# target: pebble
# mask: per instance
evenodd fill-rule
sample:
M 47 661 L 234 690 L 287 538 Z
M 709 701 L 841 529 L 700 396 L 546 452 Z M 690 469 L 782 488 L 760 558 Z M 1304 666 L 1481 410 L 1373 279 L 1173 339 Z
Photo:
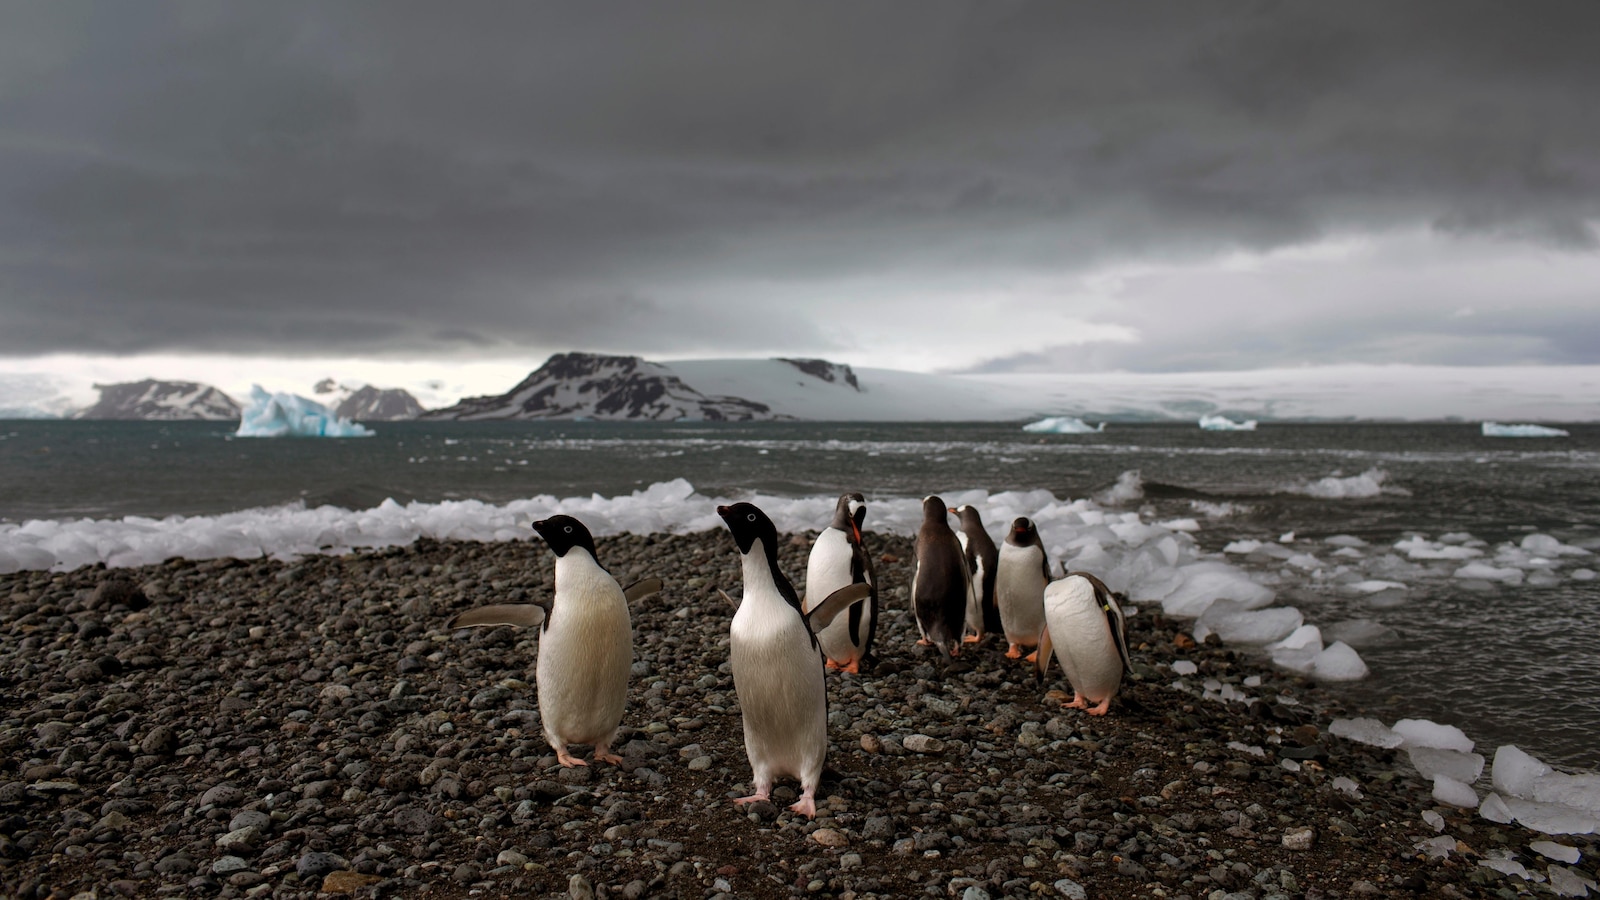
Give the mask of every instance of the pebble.
M 832 828 L 820 828 L 811 833 L 811 838 L 817 843 L 825 847 L 836 848 L 845 847 L 848 843 L 848 839 L 844 833 Z
M 913 734 L 906 737 L 902 743 L 906 750 L 917 753 L 936 754 L 943 751 L 945 744 L 942 740 L 922 734 Z

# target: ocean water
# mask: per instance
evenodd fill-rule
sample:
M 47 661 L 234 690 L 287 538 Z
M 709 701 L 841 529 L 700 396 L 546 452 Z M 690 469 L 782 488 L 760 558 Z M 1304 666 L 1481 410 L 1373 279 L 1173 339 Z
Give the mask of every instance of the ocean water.
M 774 496 L 830 500 L 843 490 L 859 490 L 878 502 L 942 493 L 1049 490 L 1056 498 L 1095 497 L 1137 471 L 1143 494 L 1116 502 L 1152 521 L 1194 518 L 1199 549 L 1218 554 L 1235 541 L 1268 541 L 1282 553 L 1226 554 L 1319 626 L 1364 619 L 1386 628 L 1382 639 L 1358 646 L 1372 676 L 1332 688 L 1384 718 L 1423 717 L 1460 726 L 1487 750 L 1511 742 L 1549 762 L 1596 769 L 1600 760 L 1600 580 L 1587 580 L 1600 555 L 1600 426 L 1570 426 L 1567 439 L 1484 438 L 1477 424 L 1263 424 L 1254 432 L 1205 432 L 1192 425 L 1114 424 L 1098 435 L 1035 435 L 1014 424 L 381 423 L 374 438 L 336 440 L 236 439 L 226 423 L 0 422 L 0 529 L 38 520 L 215 515 L 288 504 L 366 509 L 390 497 L 402 503 L 471 500 L 500 505 L 537 495 L 618 497 L 682 478 L 699 497 Z M 1473 559 L 1420 560 L 1393 545 L 1421 535 L 1429 547 L 1464 548 Z M 1530 535 L 1550 535 L 1572 554 L 1551 561 L 1518 549 Z M 1488 578 L 1454 574 L 1471 561 L 1503 572 Z M 1354 585 L 1380 577 L 1406 587 L 1368 593 Z M 1335 536 L 1353 536 L 1365 545 L 1345 550 Z

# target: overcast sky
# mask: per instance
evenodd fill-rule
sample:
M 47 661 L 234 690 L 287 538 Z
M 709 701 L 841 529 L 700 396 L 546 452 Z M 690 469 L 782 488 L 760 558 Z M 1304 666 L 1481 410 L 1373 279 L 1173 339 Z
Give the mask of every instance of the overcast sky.
M 0 359 L 8 369 L 237 356 L 239 367 L 352 362 L 525 372 L 555 350 L 592 349 L 661 358 L 810 354 L 861 365 L 950 371 L 1215 370 L 1335 363 L 1600 364 L 1600 3 L 919 3 L 9 3 L 0 14 Z

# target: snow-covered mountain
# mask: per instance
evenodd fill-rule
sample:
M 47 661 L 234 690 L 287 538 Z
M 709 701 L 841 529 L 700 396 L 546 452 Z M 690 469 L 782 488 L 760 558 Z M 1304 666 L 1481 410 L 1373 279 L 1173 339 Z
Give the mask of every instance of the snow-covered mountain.
M 75 414 L 73 418 L 84 419 L 174 421 L 191 420 L 223 421 L 240 419 L 240 407 L 224 393 L 212 386 L 188 381 L 161 381 L 148 379 L 144 381 L 94 386 L 100 393 L 100 399 L 94 405 Z
M 767 404 L 737 396 L 710 395 L 688 385 L 672 368 L 633 356 L 613 356 L 575 352 L 554 355 L 505 395 L 467 398 L 451 407 L 427 412 L 422 418 L 464 420 L 552 419 L 756 421 L 778 418 Z
M 425 411 L 418 400 L 408 391 L 402 388 L 379 388 L 369 385 L 354 387 L 336 381 L 332 378 L 324 378 L 314 386 L 315 400 L 328 408 L 335 416 L 354 421 L 394 421 L 415 419 Z

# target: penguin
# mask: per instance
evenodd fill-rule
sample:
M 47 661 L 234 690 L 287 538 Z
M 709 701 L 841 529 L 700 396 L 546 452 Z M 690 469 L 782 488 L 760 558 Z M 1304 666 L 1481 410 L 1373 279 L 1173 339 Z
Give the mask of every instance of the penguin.
M 962 546 L 947 521 L 948 508 L 940 497 L 930 496 L 924 499 L 924 520 L 919 529 L 914 546 L 915 563 L 912 590 L 912 606 L 922 637 L 918 644 L 937 646 L 941 653 L 953 657 L 958 656 L 962 639 L 971 578 Z
M 996 580 L 995 597 L 1008 647 L 1006 658 L 1020 659 L 1022 647 L 1036 647 L 1045 622 L 1044 591 L 1050 580 L 1050 562 L 1034 525 L 1027 517 L 1019 517 L 1013 521 L 1000 549 Z M 1030 662 L 1035 661 L 1037 654 L 1037 649 L 1026 658 Z
M 1071 573 L 1047 586 L 1044 593 L 1045 627 L 1041 630 L 1035 663 L 1038 681 L 1045 681 L 1053 649 L 1074 690 L 1073 702 L 1063 704 L 1063 708 L 1080 708 L 1095 716 L 1105 715 L 1129 664 L 1121 606 L 1110 590 L 1097 578 L 1086 573 Z
M 862 544 L 861 529 L 866 510 L 864 495 L 855 493 L 841 495 L 837 502 L 831 524 L 818 535 L 809 556 L 802 609 L 808 612 L 834 591 L 854 583 L 866 583 L 871 591 L 867 599 L 850 607 L 847 616 L 836 618 L 829 626 L 817 631 L 817 640 L 827 660 L 827 667 L 857 674 L 863 664 L 871 665 L 870 655 L 878 618 L 878 595 L 870 557 Z
M 998 551 L 986 530 L 977 509 L 969 504 L 948 510 L 959 518 L 961 529 L 956 535 L 962 546 L 970 576 L 970 583 L 965 625 L 973 633 L 964 635 L 963 643 L 977 643 L 985 634 L 1001 630 L 1002 626 L 995 598 Z
M 774 780 L 781 776 L 798 777 L 803 793 L 789 809 L 808 817 L 815 817 L 815 796 L 827 750 L 827 708 L 823 658 L 812 627 L 825 628 L 844 609 L 870 594 L 867 584 L 852 584 L 835 592 L 806 614 L 793 587 L 777 566 L 777 531 L 769 518 L 751 503 L 717 507 L 741 554 L 744 593 L 730 626 L 730 656 L 736 694 L 740 704 L 746 752 L 753 771 L 754 794 L 733 800 L 736 806 L 768 799 Z
M 587 528 L 574 517 L 559 515 L 532 524 L 556 555 L 554 597 L 537 604 L 500 604 L 473 609 L 452 619 L 451 628 L 507 624 L 542 627 L 535 674 L 538 703 L 544 734 L 562 767 L 589 765 L 567 751 L 568 743 L 593 744 L 595 760 L 618 764 L 623 759 L 609 750 L 623 715 L 633 652 L 628 602 L 660 590 L 660 580 L 653 577 L 631 587 L 627 593 L 597 561 L 593 539 Z

